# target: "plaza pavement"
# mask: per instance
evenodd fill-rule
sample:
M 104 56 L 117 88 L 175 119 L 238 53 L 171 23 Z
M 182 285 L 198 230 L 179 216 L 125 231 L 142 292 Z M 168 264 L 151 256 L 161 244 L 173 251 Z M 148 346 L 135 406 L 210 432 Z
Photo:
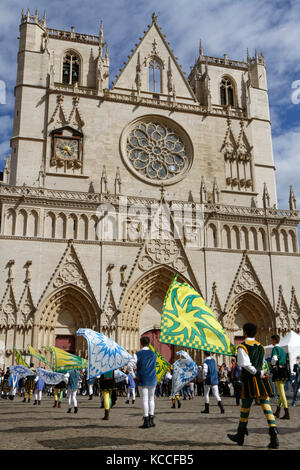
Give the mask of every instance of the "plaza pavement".
M 78 414 L 67 414 L 67 399 L 65 398 L 60 409 L 53 408 L 53 397 L 43 396 L 41 406 L 33 406 L 33 400 L 29 403 L 22 403 L 22 398 L 17 396 L 14 401 L 0 399 L 0 450 L 152 450 L 182 450 L 186 451 L 205 450 L 265 450 L 269 440 L 267 424 L 262 409 L 258 406 L 252 405 L 248 427 L 249 433 L 242 447 L 232 443 L 225 434 L 235 432 L 238 424 L 240 407 L 236 406 L 233 397 L 223 398 L 226 413 L 221 415 L 214 398 L 211 397 L 210 414 L 200 414 L 204 407 L 204 398 L 196 396 L 193 400 L 182 401 L 181 409 L 172 409 L 169 398 L 156 398 L 155 428 L 139 429 L 138 426 L 142 424 L 141 399 L 137 398 L 135 404 L 126 405 L 124 397 L 119 397 L 115 406 L 111 411 L 109 421 L 103 421 L 104 410 L 100 408 L 100 399 L 96 396 L 90 401 L 87 396 L 78 396 Z M 280 450 L 300 450 L 300 403 L 295 407 L 290 407 L 291 420 L 276 420 L 279 432 Z M 272 399 L 272 410 L 276 409 L 276 400 Z

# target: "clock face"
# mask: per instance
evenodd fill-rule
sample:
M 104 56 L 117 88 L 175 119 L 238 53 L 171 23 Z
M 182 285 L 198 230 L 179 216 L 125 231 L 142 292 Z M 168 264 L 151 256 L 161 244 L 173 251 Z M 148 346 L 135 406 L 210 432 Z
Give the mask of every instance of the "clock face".
M 55 143 L 55 151 L 56 157 L 65 160 L 75 160 L 79 159 L 79 140 L 77 139 L 63 138 L 56 138 Z

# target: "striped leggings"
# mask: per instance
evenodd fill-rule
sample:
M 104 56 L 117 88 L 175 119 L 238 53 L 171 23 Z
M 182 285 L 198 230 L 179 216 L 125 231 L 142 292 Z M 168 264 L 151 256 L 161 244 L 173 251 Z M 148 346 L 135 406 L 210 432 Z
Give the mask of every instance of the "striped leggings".
M 252 398 L 242 398 L 242 403 L 240 417 L 239 427 L 243 429 L 245 429 L 247 425 L 251 407 L 252 403 L 254 399 Z M 270 405 L 269 398 L 260 398 L 259 401 L 268 423 L 269 428 L 270 427 L 276 427 L 275 417 L 274 416 Z

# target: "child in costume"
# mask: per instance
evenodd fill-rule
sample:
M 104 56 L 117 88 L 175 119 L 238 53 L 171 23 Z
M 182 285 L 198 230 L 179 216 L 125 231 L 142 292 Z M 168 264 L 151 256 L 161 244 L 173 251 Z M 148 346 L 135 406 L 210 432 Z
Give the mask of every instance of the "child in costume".
M 36 405 L 38 404 L 39 405 L 41 404 L 42 394 L 43 388 L 44 390 L 45 383 L 43 379 L 37 375 L 34 380 L 35 385 L 34 392 L 35 396 L 35 400 L 33 404 Z
M 135 382 L 133 377 L 128 371 L 126 380 L 127 386 L 127 399 L 125 403 L 128 404 L 129 404 L 130 396 L 131 394 L 132 398 L 132 404 L 136 403 L 135 402 Z
M 281 407 L 283 404 L 284 410 L 284 416 L 280 419 L 290 419 L 288 405 L 286 396 L 284 388 L 285 382 L 289 380 L 290 376 L 286 366 L 286 356 L 285 352 L 282 348 L 278 346 L 280 340 L 279 336 L 275 334 L 276 335 L 271 336 L 271 340 L 274 347 L 273 347 L 271 355 L 271 360 L 272 372 L 273 374 L 272 379 L 276 386 L 279 395 L 279 399 L 276 411 L 273 415 L 277 418 L 281 417 L 280 416 Z
M 218 387 L 219 383 L 218 372 L 216 363 L 215 359 L 210 356 L 210 352 L 204 351 L 205 360 L 203 364 L 202 371 L 203 378 L 204 382 L 205 408 L 201 413 L 208 414 L 209 412 L 209 395 L 211 388 L 213 394 L 217 401 L 218 407 L 220 408 L 221 414 L 224 414 L 225 412 L 219 393 Z
M 238 345 L 237 356 L 237 363 L 242 369 L 241 382 L 242 380 L 242 391 L 241 393 L 242 401 L 239 426 L 235 435 L 227 434 L 230 439 L 240 445 L 244 444 L 244 436 L 248 435 L 247 424 L 252 402 L 256 397 L 259 401 L 269 426 L 270 442 L 267 448 L 275 449 L 279 448 L 279 444 L 277 434 L 278 434 L 274 415 L 273 415 L 268 396 L 272 396 L 272 389 L 265 371 L 263 369 L 265 352 L 264 348 L 255 338 L 257 327 L 251 323 L 247 323 L 243 325 L 244 342 Z

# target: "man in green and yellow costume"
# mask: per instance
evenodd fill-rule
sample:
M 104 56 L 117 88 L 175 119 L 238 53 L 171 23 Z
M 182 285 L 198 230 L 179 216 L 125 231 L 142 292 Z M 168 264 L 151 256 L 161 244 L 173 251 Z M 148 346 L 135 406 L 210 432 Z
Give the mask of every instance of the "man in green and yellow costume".
M 255 338 L 257 328 L 255 324 L 251 323 L 246 323 L 243 327 L 243 333 L 245 340 L 238 346 L 237 355 L 237 363 L 242 369 L 241 382 L 242 380 L 242 389 L 241 393 L 242 401 L 239 426 L 238 427 L 237 434 L 233 435 L 229 434 L 227 436 L 233 441 L 240 445 L 244 444 L 244 436 L 248 435 L 247 424 L 252 403 L 254 399 L 258 399 L 268 422 L 270 438 L 270 442 L 267 448 L 275 449 L 279 448 L 278 434 L 274 415 L 273 415 L 269 400 L 269 396 L 273 395 L 272 389 L 264 368 L 264 362 L 265 352 L 264 348 Z
M 280 419 L 290 419 L 289 410 L 284 388 L 285 384 L 290 378 L 289 372 L 286 366 L 286 354 L 284 350 L 278 345 L 280 340 L 279 336 L 275 334 L 271 338 L 272 343 L 274 347 L 273 348 L 271 356 L 272 374 L 272 380 L 275 384 L 279 395 L 279 399 L 276 411 L 274 414 L 276 418 L 280 418 L 281 405 L 284 409 L 284 416 Z

